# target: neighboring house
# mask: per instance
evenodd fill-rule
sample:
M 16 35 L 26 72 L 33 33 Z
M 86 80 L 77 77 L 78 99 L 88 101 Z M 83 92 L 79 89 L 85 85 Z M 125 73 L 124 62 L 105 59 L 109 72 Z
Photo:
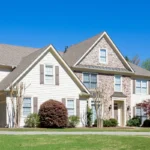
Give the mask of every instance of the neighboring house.
M 62 102 L 67 107 L 69 116 L 72 115 L 76 115 L 80 117 L 80 122 L 79 126 L 85 126 L 86 122 L 86 117 L 87 101 L 93 112 L 93 123 L 96 118 L 93 97 L 96 87 L 103 89 L 105 94 L 104 113 L 104 119 L 114 118 L 118 120 L 119 126 L 126 126 L 126 121 L 132 117 L 137 115 L 142 117 L 143 121 L 145 119 L 145 115 L 140 113 L 142 109 L 136 108 L 136 104 L 146 99 L 150 99 L 150 72 L 135 65 L 127 62 L 121 53 L 107 34 L 108 33 L 104 32 L 97 35 L 78 44 L 72 46 L 63 52 L 57 52 L 52 45 L 39 49 L 38 49 L 0 44 L 0 126 L 3 127 L 7 125 L 10 127 L 12 126 L 12 120 L 13 116 L 9 89 L 11 84 L 12 85 L 22 82 L 28 87 L 25 92 L 21 120 L 21 126 L 24 126 L 24 120 L 29 113 L 38 112 L 40 105 L 47 100 L 52 99 Z
M 99 34 L 80 43 L 75 45 L 73 45 L 66 50 L 63 55 L 64 59 L 88 89 L 89 89 L 90 93 L 93 93 L 95 88 L 98 87 L 103 88 L 106 94 L 105 96 L 104 113 L 104 119 L 114 118 L 118 120 L 119 126 L 126 126 L 126 121 L 132 117 L 137 115 L 142 117 L 142 121 L 146 118 L 144 112 L 141 113 L 142 110 L 139 108 L 135 108 L 136 104 L 146 99 L 150 99 L 150 72 L 135 65 L 127 62 L 117 47 L 110 38 L 106 32 L 102 32 L 104 33 Z M 92 95 L 88 102 L 93 111 L 93 123 L 96 118 Z

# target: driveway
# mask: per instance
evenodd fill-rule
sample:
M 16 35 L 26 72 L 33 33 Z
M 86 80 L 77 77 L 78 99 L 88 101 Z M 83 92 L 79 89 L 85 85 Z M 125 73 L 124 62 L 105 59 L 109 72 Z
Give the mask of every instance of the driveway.
M 20 132 L 18 131 L 0 131 L 1 136 L 2 134 L 5 135 L 89 135 L 87 134 L 96 135 L 132 135 L 130 136 L 135 135 L 150 136 L 150 132 L 52 132 L 36 131 L 24 131 L 26 132 L 22 131 Z

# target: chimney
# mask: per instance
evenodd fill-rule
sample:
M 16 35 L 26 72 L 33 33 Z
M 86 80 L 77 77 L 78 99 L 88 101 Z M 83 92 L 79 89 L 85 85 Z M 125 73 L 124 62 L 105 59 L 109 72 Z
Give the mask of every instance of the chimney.
M 65 46 L 65 50 L 64 53 L 67 51 L 68 47 L 69 46 Z

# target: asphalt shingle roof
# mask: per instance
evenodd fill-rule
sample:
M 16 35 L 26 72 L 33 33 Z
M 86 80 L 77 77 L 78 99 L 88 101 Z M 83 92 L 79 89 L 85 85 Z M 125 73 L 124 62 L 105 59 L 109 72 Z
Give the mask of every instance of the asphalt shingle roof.
M 33 48 L 27 47 L 17 46 L 4 44 L 0 44 L 0 65 L 13 66 L 17 66 L 21 60 L 22 58 L 23 57 L 24 57 L 30 54 L 31 53 L 35 52 L 35 51 L 39 49 L 37 48 Z
M 69 66 L 73 66 L 82 56 L 98 39 L 103 33 L 101 33 L 93 37 L 81 42 L 77 44 L 73 45 L 67 49 L 67 50 L 63 55 L 64 60 L 66 61 Z

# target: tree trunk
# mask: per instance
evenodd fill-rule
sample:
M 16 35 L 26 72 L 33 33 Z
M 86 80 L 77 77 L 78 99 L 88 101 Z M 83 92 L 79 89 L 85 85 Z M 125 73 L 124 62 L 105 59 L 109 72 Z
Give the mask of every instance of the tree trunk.
M 97 118 L 97 128 L 103 128 L 103 119 Z

